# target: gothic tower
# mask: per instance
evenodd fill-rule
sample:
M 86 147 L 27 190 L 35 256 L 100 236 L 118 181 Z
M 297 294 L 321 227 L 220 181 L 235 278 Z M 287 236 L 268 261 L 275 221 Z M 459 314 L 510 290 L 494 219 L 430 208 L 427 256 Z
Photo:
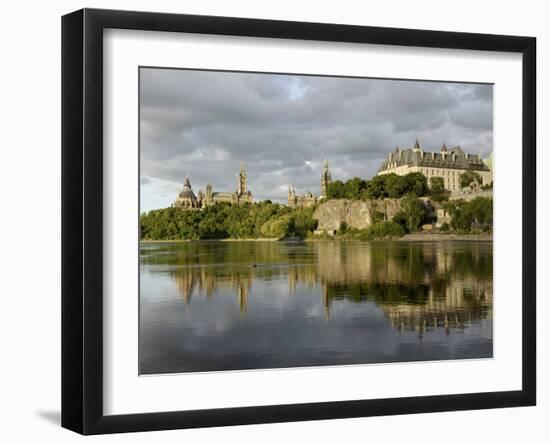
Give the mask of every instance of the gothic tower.
M 289 186 L 288 190 L 288 194 L 287 201 L 288 206 L 294 206 L 296 203 L 296 192 L 294 187 L 290 186 Z
M 176 207 L 189 208 L 195 208 L 199 207 L 199 202 L 193 191 L 188 177 L 186 177 L 184 184 L 183 190 L 178 195 L 174 204 Z
M 211 182 L 206 185 L 205 202 L 204 206 L 212 205 L 213 203 L 213 190 Z
M 241 162 L 241 166 L 238 178 L 238 182 L 237 193 L 238 196 L 242 196 L 246 194 L 247 192 L 247 177 L 244 165 L 244 162 Z
M 327 189 L 329 184 L 332 182 L 331 178 L 331 174 L 329 168 L 328 159 L 324 159 L 324 165 L 323 172 L 321 176 L 321 198 L 326 198 Z

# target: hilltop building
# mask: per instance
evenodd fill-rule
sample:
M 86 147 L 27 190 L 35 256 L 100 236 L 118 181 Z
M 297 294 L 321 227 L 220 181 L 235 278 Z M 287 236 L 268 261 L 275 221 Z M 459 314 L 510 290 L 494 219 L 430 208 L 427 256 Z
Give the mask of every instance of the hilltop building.
M 287 200 L 288 206 L 295 207 L 308 207 L 312 206 L 326 198 L 327 189 L 330 183 L 332 183 L 331 174 L 329 167 L 328 160 L 325 158 L 323 170 L 321 177 L 321 194 L 319 198 L 312 192 L 308 191 L 304 194 L 300 195 L 296 195 L 296 190 L 293 186 L 289 186 Z
M 294 187 L 290 186 L 288 192 L 288 198 L 287 200 L 288 206 L 295 207 L 309 207 L 314 205 L 318 202 L 319 198 L 313 193 L 309 191 L 302 195 L 297 195 Z
M 196 197 L 193 191 L 188 177 L 186 177 L 184 184 L 184 188 L 181 193 L 177 196 L 173 206 L 188 209 L 198 209 L 218 203 L 240 204 L 253 202 L 253 196 L 250 190 L 248 190 L 247 173 L 242 162 L 238 178 L 236 192 L 214 192 L 212 184 L 207 184 L 205 193 L 201 189 Z
M 173 206 L 188 209 L 197 209 L 201 207 L 201 203 L 197 197 L 194 193 L 188 177 L 186 177 L 183 190 L 179 193 Z
M 224 202 L 232 204 L 253 203 L 253 198 L 252 193 L 248 189 L 247 175 L 243 162 L 241 162 L 241 168 L 238 177 L 236 192 L 214 192 L 211 184 L 206 185 L 206 192 L 203 196 L 203 206 L 209 206 L 218 203 L 222 203 Z
M 412 172 L 419 172 L 425 175 L 429 179 L 435 176 L 443 178 L 445 189 L 452 191 L 460 191 L 460 175 L 467 171 L 473 171 L 479 174 L 482 179 L 482 185 L 489 185 L 493 180 L 493 176 L 492 171 L 479 155 L 465 153 L 458 145 L 448 150 L 444 142 L 442 145 L 440 152 L 432 152 L 424 151 L 416 139 L 415 146 L 411 149 L 401 149 L 397 147 L 388 156 L 383 162 L 377 173 L 379 175 L 394 173 L 400 175 L 405 175 Z

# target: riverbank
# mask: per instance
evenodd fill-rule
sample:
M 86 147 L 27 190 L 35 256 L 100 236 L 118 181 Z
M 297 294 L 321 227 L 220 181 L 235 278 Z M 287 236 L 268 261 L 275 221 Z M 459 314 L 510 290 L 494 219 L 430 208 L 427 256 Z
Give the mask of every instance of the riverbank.
M 174 239 L 160 240 L 144 239 L 140 240 L 140 243 L 180 243 L 197 241 L 206 242 L 258 242 L 260 241 L 265 242 L 288 241 L 295 241 L 295 239 L 282 240 L 275 238 L 225 238 L 221 239 L 199 239 L 195 240 L 185 239 Z
M 410 233 L 412 234 L 407 234 L 400 238 L 395 240 L 402 241 L 407 241 L 411 242 L 420 241 L 482 241 L 484 242 L 493 241 L 493 238 L 491 234 L 453 234 L 431 233 Z
M 434 242 L 453 241 L 469 241 L 488 242 L 493 241 L 492 235 L 482 234 L 477 235 L 473 234 L 453 234 L 431 233 L 414 233 L 407 234 L 402 237 L 383 239 L 386 241 L 402 241 L 415 242 L 430 241 Z M 215 239 L 193 240 L 140 240 L 140 243 L 178 243 L 198 241 L 205 242 L 274 242 L 281 241 L 285 242 L 308 241 L 314 242 L 337 241 L 353 242 L 358 241 L 376 241 L 374 240 L 344 239 L 334 238 L 309 238 L 305 239 L 291 238 L 287 239 L 267 238 L 229 239 Z

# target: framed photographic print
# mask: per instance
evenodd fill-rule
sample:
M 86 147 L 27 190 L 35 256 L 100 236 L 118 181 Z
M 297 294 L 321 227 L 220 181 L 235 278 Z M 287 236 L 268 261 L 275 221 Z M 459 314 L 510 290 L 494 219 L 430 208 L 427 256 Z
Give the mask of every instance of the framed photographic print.
M 84 434 L 93 434 L 535 405 L 536 398 L 536 281 L 535 75 L 536 43 L 535 38 L 235 18 L 83 9 L 62 19 L 62 270 L 62 426 Z

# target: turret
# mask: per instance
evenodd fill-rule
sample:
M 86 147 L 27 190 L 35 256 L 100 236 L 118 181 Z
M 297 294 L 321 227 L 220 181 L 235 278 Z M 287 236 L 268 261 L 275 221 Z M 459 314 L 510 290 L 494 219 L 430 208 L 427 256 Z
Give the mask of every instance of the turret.
M 326 198 L 327 189 L 329 184 L 332 182 L 331 177 L 331 175 L 329 167 L 328 159 L 325 158 L 324 163 L 323 172 L 321 178 L 321 198 Z
M 239 173 L 238 180 L 237 193 L 239 196 L 247 194 L 247 177 L 244 165 L 244 162 L 241 162 L 240 172 Z
M 446 161 L 446 157 L 448 154 L 447 147 L 445 143 L 443 143 L 441 147 L 441 153 L 444 161 L 445 159 Z
M 189 190 L 191 189 L 191 185 L 188 177 L 187 175 L 186 178 L 184 182 L 184 188 L 185 190 Z
M 212 184 L 208 183 L 206 186 L 206 190 L 204 200 L 204 206 L 211 205 L 213 202 L 213 191 Z

